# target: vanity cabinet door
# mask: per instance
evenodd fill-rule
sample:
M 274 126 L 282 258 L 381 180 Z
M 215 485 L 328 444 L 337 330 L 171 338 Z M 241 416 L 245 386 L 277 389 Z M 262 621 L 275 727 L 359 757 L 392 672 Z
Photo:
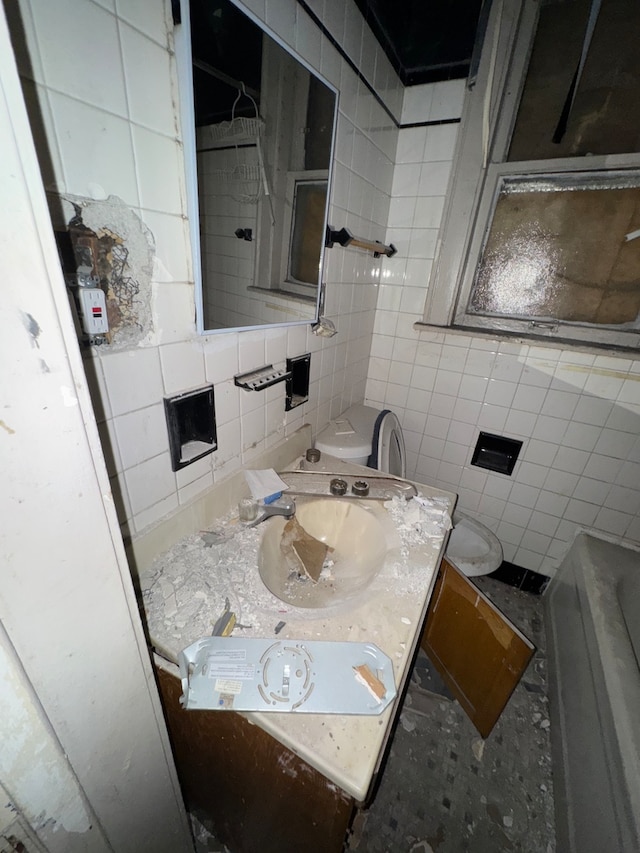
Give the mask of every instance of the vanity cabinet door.
M 460 703 L 482 736 L 486 738 L 491 731 L 530 660 L 535 648 L 530 642 L 469 579 L 444 558 L 429 606 L 421 641 L 421 645 L 450 691 Z
M 206 711 L 185 711 L 179 704 L 181 689 L 180 679 L 156 667 L 158 683 L 183 795 L 188 809 L 200 819 L 212 824 L 217 838 L 236 853 L 336 853 L 342 851 L 354 808 L 354 800 L 266 732 L 235 712 Z

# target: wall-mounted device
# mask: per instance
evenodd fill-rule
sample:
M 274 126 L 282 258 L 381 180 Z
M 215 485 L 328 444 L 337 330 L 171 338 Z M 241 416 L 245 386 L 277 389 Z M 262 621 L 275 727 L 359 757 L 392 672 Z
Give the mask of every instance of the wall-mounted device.
M 82 325 L 85 332 L 91 337 L 106 334 L 109 330 L 106 307 L 106 300 L 104 292 L 100 287 L 92 286 L 78 286 L 77 293 L 77 298 L 80 308 Z
M 82 230 L 75 228 L 72 234 L 68 231 L 58 231 L 55 235 L 66 284 L 73 297 L 70 301 L 78 336 L 84 342 L 90 345 L 101 345 L 108 340 L 109 327 L 105 292 L 100 285 L 100 279 L 97 273 L 97 237 L 88 229 Z

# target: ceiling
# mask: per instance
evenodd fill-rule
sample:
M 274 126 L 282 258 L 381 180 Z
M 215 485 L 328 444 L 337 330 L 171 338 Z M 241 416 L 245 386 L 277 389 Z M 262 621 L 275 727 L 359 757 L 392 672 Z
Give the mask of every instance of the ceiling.
M 468 77 L 482 0 L 448 0 L 437 4 L 424 0 L 354 0 L 405 86 Z M 261 70 L 261 30 L 229 0 L 191 0 L 190 7 L 193 57 L 237 80 L 243 80 L 255 97 L 259 97 Z M 235 89 L 216 79 L 199 66 L 194 71 L 194 84 L 198 94 L 196 101 L 196 124 L 204 125 L 228 119 L 237 94 Z M 253 115 L 253 105 L 244 97 L 236 106 L 236 115 Z
M 482 0 L 448 0 L 434 4 L 428 0 L 354 0 L 403 82 L 407 86 L 450 79 L 463 78 L 468 76 Z

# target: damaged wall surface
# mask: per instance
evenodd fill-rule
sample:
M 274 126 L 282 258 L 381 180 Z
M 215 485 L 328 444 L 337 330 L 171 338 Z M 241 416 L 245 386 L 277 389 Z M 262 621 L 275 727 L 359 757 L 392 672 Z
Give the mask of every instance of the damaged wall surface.
M 115 325 L 111 343 L 84 349 L 83 357 L 123 535 L 132 538 L 208 489 L 306 422 L 318 429 L 364 395 L 381 263 L 363 252 L 335 250 L 327 255 L 325 315 L 333 319 L 341 334 L 333 338 L 316 338 L 309 325 L 203 337 L 196 336 L 194 286 L 187 214 L 172 14 L 169 0 L 105 5 L 85 0 L 55 4 L 17 0 L 8 6 L 12 35 L 43 178 L 57 228 L 67 229 L 79 206 L 82 222 L 106 245 L 109 269 L 102 280 L 106 293 L 113 292 L 109 314 Z M 387 223 L 397 132 L 392 119 L 295 0 L 281 0 L 261 12 L 267 24 L 341 92 L 331 222 L 342 222 L 367 239 L 380 239 Z M 176 473 L 172 472 L 162 399 L 207 384 L 215 385 L 218 450 Z M 233 375 L 269 363 L 284 367 L 286 358 L 312 352 L 310 402 L 285 413 L 283 385 L 251 395 L 233 385 Z M 402 84 L 354 6 L 353 30 L 347 47 L 356 63 L 366 54 L 366 70 L 391 112 L 400 115 Z M 346 20 L 326 20 L 333 34 L 342 40 Z M 127 265 L 114 288 L 114 273 L 123 252 Z
M 150 336 L 153 328 L 151 304 L 152 300 L 152 281 L 155 247 L 153 235 L 138 215 L 119 198 L 111 196 L 104 200 L 88 199 L 69 194 L 49 195 L 55 231 L 69 234 L 77 263 L 83 247 L 91 258 L 94 273 L 106 297 L 109 330 L 107 341 L 112 351 L 138 345 Z M 62 225 L 56 222 L 56 205 L 61 207 Z M 75 273 L 74 268 L 68 269 L 63 261 L 65 275 Z

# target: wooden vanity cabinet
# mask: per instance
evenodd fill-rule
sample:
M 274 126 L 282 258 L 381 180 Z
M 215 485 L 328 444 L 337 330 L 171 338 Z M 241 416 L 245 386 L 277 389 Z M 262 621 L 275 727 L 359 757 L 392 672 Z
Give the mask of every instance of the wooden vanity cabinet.
M 352 798 L 261 728 L 234 711 L 184 711 L 180 705 L 181 685 L 179 679 L 166 671 L 156 667 L 158 683 L 185 804 L 190 811 L 209 820 L 218 839 L 236 853 L 336 853 L 342 850 L 355 806 Z

